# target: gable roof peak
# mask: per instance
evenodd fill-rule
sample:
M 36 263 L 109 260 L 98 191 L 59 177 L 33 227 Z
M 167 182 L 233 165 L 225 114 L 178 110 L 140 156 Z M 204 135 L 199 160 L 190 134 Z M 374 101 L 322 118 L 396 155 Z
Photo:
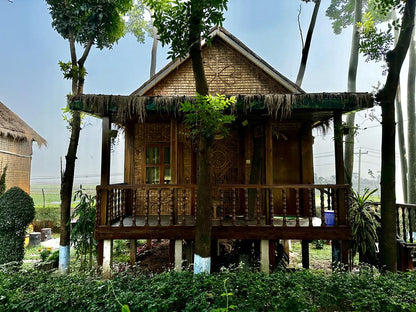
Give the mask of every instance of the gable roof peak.
M 276 81 L 282 85 L 293 94 L 301 94 L 305 93 L 298 85 L 287 78 L 280 73 L 250 49 L 237 38 L 229 32 L 224 27 L 215 26 L 210 30 L 209 36 L 212 40 L 216 37 L 221 39 L 266 73 Z M 190 58 L 189 54 L 184 58 L 175 60 L 170 62 L 163 68 L 147 81 L 130 95 L 144 95 L 162 80 L 170 73 L 177 68 L 183 63 Z M 207 44 L 206 40 L 202 40 L 202 47 L 204 48 Z

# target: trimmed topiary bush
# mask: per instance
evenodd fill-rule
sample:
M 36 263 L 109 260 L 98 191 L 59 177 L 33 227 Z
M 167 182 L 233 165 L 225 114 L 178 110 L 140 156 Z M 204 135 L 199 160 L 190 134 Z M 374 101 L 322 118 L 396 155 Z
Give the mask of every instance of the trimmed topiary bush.
M 0 198 L 0 264 L 12 262 L 22 263 L 24 255 L 24 241 L 26 228 L 33 219 L 35 212 L 33 199 L 21 189 L 17 187 L 13 187 L 4 193 Z

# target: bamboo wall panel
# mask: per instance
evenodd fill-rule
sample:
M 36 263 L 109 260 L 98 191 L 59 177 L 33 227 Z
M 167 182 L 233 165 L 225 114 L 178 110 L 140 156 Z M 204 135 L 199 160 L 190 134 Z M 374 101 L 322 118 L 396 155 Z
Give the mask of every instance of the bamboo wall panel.
M 8 189 L 12 187 L 17 186 L 24 190 L 25 192 L 30 193 L 30 181 L 31 161 L 31 157 L 20 157 L 18 156 L 0 152 L 0 175 L 2 172 L 3 167 L 7 165 L 8 169 L 6 175 L 6 188 Z M 21 155 L 32 155 L 32 144 L 25 140 L 15 140 L 9 136 L 5 137 L 0 135 L 0 150 L 9 152 Z
M 204 46 L 203 53 L 204 65 L 209 88 L 211 94 L 225 94 L 229 95 L 248 94 L 290 93 L 288 90 L 273 79 L 260 68 L 251 62 L 244 56 L 236 51 L 219 38 L 214 38 L 211 46 Z M 192 69 L 191 60 L 188 59 L 144 95 L 195 95 L 195 84 Z

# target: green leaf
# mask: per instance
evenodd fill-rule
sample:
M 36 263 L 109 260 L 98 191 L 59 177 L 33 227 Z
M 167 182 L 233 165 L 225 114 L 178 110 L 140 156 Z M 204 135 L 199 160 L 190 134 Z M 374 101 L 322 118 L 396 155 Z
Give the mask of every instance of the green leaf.
M 123 305 L 121 309 L 121 312 L 130 312 L 129 306 L 127 305 Z

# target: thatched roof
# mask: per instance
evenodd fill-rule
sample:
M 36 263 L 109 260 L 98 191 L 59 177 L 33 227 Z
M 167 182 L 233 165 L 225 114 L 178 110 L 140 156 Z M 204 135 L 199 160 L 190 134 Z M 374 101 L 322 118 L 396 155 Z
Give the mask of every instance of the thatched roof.
M 25 140 L 31 143 L 31 142 L 36 141 L 39 146 L 46 145 L 47 141 L 43 138 L 27 124 L 17 115 L 2 103 L 0 101 L 0 135 L 5 137 L 9 136 L 17 140 Z
M 213 27 L 209 35 L 210 38 L 218 37 L 220 38 L 235 50 L 245 57 L 256 66 L 261 69 L 277 82 L 286 88 L 291 93 L 305 93 L 300 87 L 279 72 L 255 53 L 238 39 L 225 29 L 222 27 Z M 169 63 L 130 95 L 142 96 L 161 81 L 182 64 L 190 57 L 188 53 L 183 59 L 177 59 Z M 202 44 L 202 48 L 207 46 L 206 40 L 203 40 Z
M 375 103 L 372 95 L 368 93 L 310 93 L 308 94 L 277 94 L 255 95 L 236 95 L 237 103 L 232 107 L 232 111 L 236 114 L 267 114 L 276 119 L 290 118 L 292 116 L 296 116 L 296 118 L 305 119 L 309 118 L 311 122 L 322 121 L 328 120 L 332 117 L 333 111 L 339 111 L 343 113 L 372 107 Z M 180 115 L 179 109 L 181 104 L 185 101 L 194 101 L 194 97 L 186 96 L 138 96 L 132 95 L 128 96 L 116 95 L 89 95 L 70 96 L 69 99 L 71 109 L 85 112 L 99 117 L 110 116 L 112 121 L 120 125 L 125 125 L 128 120 L 135 119 L 143 123 L 147 115 L 157 113 L 167 113 L 175 116 Z

